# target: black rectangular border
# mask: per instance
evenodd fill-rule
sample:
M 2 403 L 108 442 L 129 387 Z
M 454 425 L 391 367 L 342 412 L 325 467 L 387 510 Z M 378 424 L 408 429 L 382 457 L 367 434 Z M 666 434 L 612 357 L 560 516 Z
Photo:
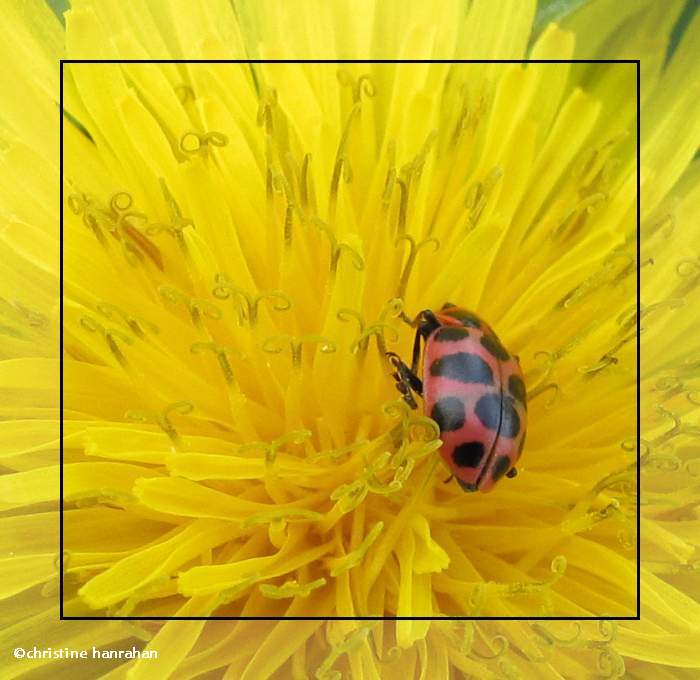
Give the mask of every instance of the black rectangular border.
M 640 233 L 641 195 L 640 191 L 641 97 L 640 60 L 619 60 L 599 59 L 577 60 L 479 60 L 418 59 L 402 60 L 335 60 L 331 59 L 227 60 L 223 59 L 205 60 L 125 60 L 61 59 L 60 64 L 59 103 L 59 123 L 60 139 L 59 152 L 60 218 L 60 298 L 59 302 L 60 318 L 59 358 L 60 392 L 59 406 L 60 414 L 60 455 L 59 485 L 60 489 L 59 556 L 60 567 L 59 582 L 59 620 L 93 620 L 100 621 L 123 620 L 131 621 L 212 620 L 244 621 L 249 620 L 281 621 L 292 620 L 341 620 L 354 621 L 443 620 L 544 621 L 618 621 L 641 620 L 641 523 L 640 519 L 641 477 L 639 452 L 641 431 L 640 368 L 641 361 L 640 342 L 640 309 L 641 303 L 640 252 L 641 244 Z M 64 281 L 63 239 L 64 233 L 63 141 L 64 119 L 64 64 L 136 64 L 140 63 L 195 64 L 250 64 L 273 63 L 296 64 L 375 64 L 380 63 L 403 64 L 419 63 L 426 64 L 440 63 L 451 64 L 467 63 L 474 64 L 547 64 L 636 64 L 636 70 L 636 307 L 636 357 L 637 361 L 636 382 L 636 398 L 637 414 L 636 431 L 637 471 L 636 560 L 637 582 L 637 611 L 635 616 L 615 617 L 576 617 L 572 616 L 552 617 L 436 617 L 388 617 L 384 616 L 358 617 L 226 617 L 222 616 L 200 617 L 179 616 L 167 617 L 109 617 L 89 616 L 81 617 L 64 615 L 64 506 L 63 500 L 64 482 L 64 399 L 63 395 L 64 373 L 63 303 Z

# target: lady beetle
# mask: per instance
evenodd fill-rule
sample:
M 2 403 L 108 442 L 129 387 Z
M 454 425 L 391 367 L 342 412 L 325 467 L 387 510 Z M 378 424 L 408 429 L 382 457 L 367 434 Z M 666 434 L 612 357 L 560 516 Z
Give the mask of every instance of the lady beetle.
M 514 465 L 521 455 L 525 440 L 527 415 L 526 392 L 518 357 L 509 354 L 489 325 L 473 313 L 446 302 L 437 314 L 428 309 L 420 312 L 412 324 L 416 329 L 412 361 L 410 369 L 395 353 L 386 353 L 395 369 L 396 386 L 412 409 L 417 407 L 412 391 L 423 397 L 425 413 L 439 424 L 443 445 L 439 452 L 464 491 L 489 491 L 502 476 L 513 477 L 518 473 Z M 422 381 L 418 376 L 422 338 L 424 342 Z

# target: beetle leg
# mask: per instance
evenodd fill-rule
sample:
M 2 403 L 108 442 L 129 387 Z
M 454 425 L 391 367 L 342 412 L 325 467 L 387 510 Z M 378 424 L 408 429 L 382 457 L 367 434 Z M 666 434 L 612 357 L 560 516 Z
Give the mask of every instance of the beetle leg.
M 392 365 L 396 370 L 392 374 L 396 382 L 395 387 L 403 396 L 403 400 L 413 409 L 417 409 L 417 404 L 413 396 L 412 391 L 422 396 L 423 387 L 422 382 L 399 357 L 399 356 L 392 352 L 387 352 L 386 355 Z
M 417 404 L 412 394 L 409 392 L 403 396 L 403 401 L 412 409 L 417 409 Z
M 411 392 L 411 390 L 408 384 L 398 379 L 395 385 L 396 389 L 403 395 L 402 397 L 405 402 L 413 409 L 417 409 L 417 404 Z
M 452 475 L 451 473 L 450 476 L 442 482 L 445 484 L 451 482 L 454 477 L 453 473 Z
M 394 352 L 388 352 L 387 355 L 396 370 L 396 374 L 398 374 L 398 381 L 405 383 L 415 392 L 420 396 L 422 396 L 423 390 L 423 385 L 420 379 Z
M 517 468 L 513 467 L 507 472 L 505 476 L 512 479 L 512 478 L 516 477 L 518 473 Z
M 396 389 L 404 395 L 410 393 L 410 389 L 407 384 L 399 379 L 398 378 L 395 384 Z
M 411 372 L 415 375 L 417 375 L 420 358 L 421 344 L 421 339 L 422 335 L 419 327 L 415 334 L 413 348 L 411 368 Z

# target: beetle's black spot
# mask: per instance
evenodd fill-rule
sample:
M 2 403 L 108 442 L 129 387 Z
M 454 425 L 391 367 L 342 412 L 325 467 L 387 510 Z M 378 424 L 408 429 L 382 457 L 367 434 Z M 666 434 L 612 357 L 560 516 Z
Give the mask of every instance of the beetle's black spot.
M 489 393 L 482 396 L 475 405 L 475 413 L 478 418 L 485 427 L 494 431 L 498 429 L 499 423 L 501 419 L 501 398 L 500 394 L 494 393 Z
M 464 425 L 466 416 L 462 400 L 456 397 L 451 397 L 447 396 L 437 401 L 434 405 L 431 412 L 431 418 L 437 422 L 441 431 L 454 431 L 459 429 Z
M 499 436 L 511 438 L 515 437 L 518 433 L 520 429 L 520 419 L 514 407 L 512 398 L 508 397 L 502 397 L 497 393 L 488 393 L 480 398 L 476 404 L 475 409 L 475 414 L 484 426 L 491 430 L 498 431 L 500 422 Z
M 503 409 L 500 432 L 499 435 L 504 437 L 513 438 L 517 436 L 520 430 L 520 418 L 514 406 L 514 402 L 512 398 L 504 395 L 502 408 Z
M 458 320 L 462 325 L 479 329 L 482 327 L 482 322 L 476 315 L 458 307 L 454 307 L 443 312 L 444 314 Z
M 454 449 L 452 456 L 454 463 L 459 467 L 467 467 L 474 468 L 478 467 L 482 460 L 485 452 L 484 446 L 481 442 L 474 441 L 461 444 Z
M 518 375 L 511 375 L 508 380 L 508 390 L 513 397 L 525 405 L 526 403 L 526 392 L 523 380 Z
M 504 361 L 509 359 L 510 355 L 495 336 L 488 334 L 482 336 L 480 341 L 483 347 L 492 355 L 498 359 Z
M 473 483 L 467 483 L 457 478 L 457 481 L 463 491 L 468 492 L 475 492 L 477 489 L 477 484 L 472 482 Z
M 434 339 L 439 342 L 453 342 L 463 340 L 469 337 L 469 331 L 463 327 L 446 326 L 439 329 L 434 335 Z
M 496 481 L 500 479 L 507 471 L 510 466 L 510 460 L 508 456 L 500 456 L 495 462 L 493 467 L 492 476 L 493 480 Z
M 464 352 L 459 352 L 443 356 L 433 361 L 430 367 L 430 375 L 437 377 L 442 377 L 465 383 L 473 383 L 493 385 L 493 372 L 489 365 L 478 355 Z

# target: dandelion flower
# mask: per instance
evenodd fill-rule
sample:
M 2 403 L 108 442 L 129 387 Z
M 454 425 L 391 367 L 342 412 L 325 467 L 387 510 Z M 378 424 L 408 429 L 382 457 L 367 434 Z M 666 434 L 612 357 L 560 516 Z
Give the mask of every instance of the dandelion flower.
M 146 64 L 68 64 L 64 70 L 64 602 L 67 616 L 571 616 L 634 616 L 636 603 L 635 127 L 635 68 L 629 64 L 258 64 Z M 9 620 L 28 606 L 30 617 L 3 630 L 4 645 L 43 633 L 67 645 L 144 646 L 162 651 L 157 665 L 129 661 L 130 674 L 190 677 L 225 667 L 244 678 L 384 674 L 511 676 L 547 672 L 582 678 L 592 665 L 609 677 L 655 664 L 698 668 L 694 520 L 696 368 L 689 338 L 698 268 L 691 230 L 697 195 L 693 158 L 699 134 L 689 67 L 697 58 L 691 37 L 684 38 L 669 64 L 650 58 L 643 70 L 645 111 L 642 146 L 643 338 L 650 361 L 643 377 L 643 618 L 640 623 L 255 621 L 146 623 L 52 622 L 56 592 L 56 243 L 51 181 L 36 169 L 56 156 L 55 131 L 47 127 L 57 83 L 53 62 L 65 37 L 50 15 L 38 6 L 36 20 L 13 15 L 13 41 L 40 60 L 36 75 L 17 79 L 33 115 L 4 106 L 3 173 L 17 191 L 3 199 L 3 363 L 4 534 L 22 549 L 4 559 L 4 601 Z M 528 48 L 534 5 L 514 3 L 508 23 L 493 3 L 476 2 L 467 7 L 451 2 L 429 13 L 419 7 L 293 6 L 274 15 L 266 6 L 218 7 L 77 4 L 65 15 L 68 58 L 276 59 L 281 57 L 466 58 L 629 58 L 672 29 L 674 14 L 658 19 L 650 8 L 621 13 L 610 26 L 638 36 L 630 46 L 598 31 L 599 44 L 581 42 L 606 2 L 578 10 L 564 26 L 548 25 Z M 409 353 L 412 332 L 399 318 L 450 299 L 479 312 L 522 362 L 530 395 L 528 440 L 519 475 L 488 494 L 464 494 L 436 461 L 440 442 L 435 423 L 398 400 L 383 352 Z
M 420 615 L 631 615 L 636 584 L 633 543 L 635 500 L 633 486 L 635 409 L 634 310 L 634 146 L 626 142 L 636 105 L 633 95 L 614 111 L 578 84 L 568 85 L 568 64 L 498 65 L 440 64 L 192 64 L 171 83 L 167 64 L 68 64 L 65 106 L 78 123 L 65 125 L 65 409 L 82 416 L 68 419 L 65 476 L 68 613 L 93 610 L 122 615 Z M 385 352 L 410 346 L 410 331 L 397 317 L 403 310 L 437 309 L 448 297 L 480 312 L 521 356 L 532 399 L 528 454 L 520 479 L 487 497 L 440 484 L 435 466 L 440 433 L 434 422 L 397 400 Z M 625 64 L 598 67 L 628 92 L 634 94 L 635 67 Z M 535 55 L 559 42 L 558 29 L 551 28 L 534 47 Z

